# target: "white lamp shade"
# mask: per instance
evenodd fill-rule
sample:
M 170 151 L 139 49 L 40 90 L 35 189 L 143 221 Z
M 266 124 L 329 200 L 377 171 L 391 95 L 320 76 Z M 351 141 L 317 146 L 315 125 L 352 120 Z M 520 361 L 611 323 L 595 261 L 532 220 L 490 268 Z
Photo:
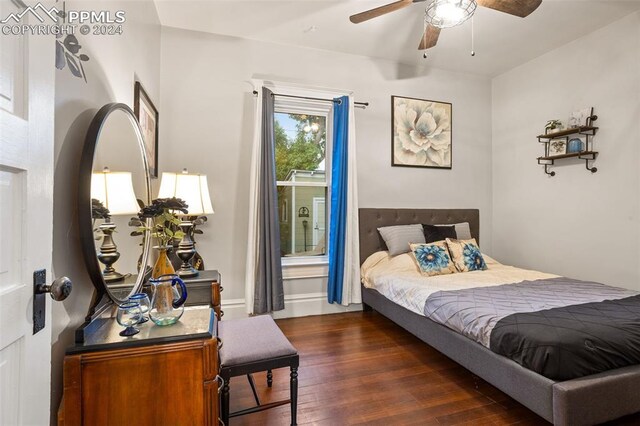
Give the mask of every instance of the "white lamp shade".
M 102 172 L 95 172 L 92 174 L 91 189 L 91 197 L 100 201 L 109 211 L 111 215 L 117 215 L 134 214 L 139 211 L 139 207 L 133 187 L 132 176 L 131 172 L 117 172 L 106 171 Z
M 213 214 L 214 212 L 208 188 L 207 175 L 180 173 L 171 173 L 163 172 L 161 178 L 161 183 L 158 198 L 170 198 L 174 197 L 182 199 L 188 206 L 188 215 L 192 216 Z

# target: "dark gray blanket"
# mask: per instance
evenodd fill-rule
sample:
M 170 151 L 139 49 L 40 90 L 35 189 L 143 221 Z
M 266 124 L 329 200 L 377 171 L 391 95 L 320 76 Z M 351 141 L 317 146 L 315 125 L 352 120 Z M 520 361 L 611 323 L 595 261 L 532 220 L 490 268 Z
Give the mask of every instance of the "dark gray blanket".
M 512 359 L 527 368 L 553 380 L 563 381 L 630 365 L 640 364 L 640 294 L 629 298 L 584 304 L 528 313 L 521 313 L 510 315 L 498 321 L 491 334 L 490 349 L 494 352 Z
M 578 377 L 579 372 L 587 371 L 585 365 L 569 366 L 567 356 L 561 355 L 569 348 L 564 344 L 574 347 L 577 340 L 567 339 L 566 336 L 577 336 L 576 328 L 566 328 L 568 323 L 558 320 L 573 312 L 573 307 L 629 298 L 634 303 L 640 303 L 634 296 L 640 297 L 637 292 L 596 283 L 562 278 L 555 278 L 489 287 L 479 287 L 461 290 L 435 292 L 428 297 L 424 310 L 425 316 L 458 332 L 488 347 L 493 351 L 509 357 L 529 368 L 555 380 L 566 371 L 568 376 Z M 582 332 L 589 332 L 591 323 L 600 324 L 599 317 L 610 329 L 617 327 L 614 316 L 607 319 L 603 313 L 599 316 L 591 309 L 591 322 L 585 322 L 585 317 L 579 317 L 570 325 L 583 324 Z M 557 310 L 564 312 L 552 315 L 541 324 L 526 314 L 540 314 Z M 618 365 L 623 361 L 594 361 L 595 369 L 607 367 L 604 371 Z M 543 352 L 542 347 L 551 343 L 541 338 L 554 339 L 555 351 Z M 624 356 L 628 365 L 638 363 L 633 356 Z M 501 331 L 494 335 L 497 324 L 501 324 Z M 628 330 L 632 331 L 639 325 L 633 324 Z M 604 338 L 613 333 L 601 333 Z M 529 348 L 534 348 L 534 352 L 529 353 Z M 571 307 L 569 311 L 561 310 Z

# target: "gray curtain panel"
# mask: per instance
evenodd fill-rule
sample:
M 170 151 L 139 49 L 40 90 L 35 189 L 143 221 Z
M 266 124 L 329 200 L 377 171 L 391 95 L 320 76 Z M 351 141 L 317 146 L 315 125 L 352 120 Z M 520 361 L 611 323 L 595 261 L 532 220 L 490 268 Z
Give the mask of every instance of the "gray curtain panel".
M 258 256 L 254 303 L 254 314 L 261 314 L 284 309 L 284 297 L 281 258 L 279 221 L 275 163 L 274 103 L 273 93 L 269 89 L 262 87 L 262 144 L 258 214 Z

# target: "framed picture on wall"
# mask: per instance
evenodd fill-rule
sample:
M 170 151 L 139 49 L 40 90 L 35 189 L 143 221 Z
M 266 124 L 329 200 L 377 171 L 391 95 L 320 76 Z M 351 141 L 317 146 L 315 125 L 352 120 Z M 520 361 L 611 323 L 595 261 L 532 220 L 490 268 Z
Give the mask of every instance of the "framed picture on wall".
M 158 178 L 158 129 L 159 115 L 158 111 L 140 82 L 136 80 L 134 91 L 134 112 L 139 122 L 142 132 L 147 160 L 149 166 L 151 177 Z
M 392 166 L 452 169 L 452 103 L 396 96 L 391 96 L 392 126 Z
M 569 124 L 568 122 L 570 128 L 577 128 L 583 126 L 591 126 L 591 123 L 593 115 L 593 111 L 594 111 L 593 107 L 588 107 L 590 108 L 585 108 L 578 110 L 572 112 L 569 119 Z
M 565 139 L 554 139 L 550 141 L 549 146 L 549 156 L 554 156 L 563 155 L 567 153 L 567 140 Z

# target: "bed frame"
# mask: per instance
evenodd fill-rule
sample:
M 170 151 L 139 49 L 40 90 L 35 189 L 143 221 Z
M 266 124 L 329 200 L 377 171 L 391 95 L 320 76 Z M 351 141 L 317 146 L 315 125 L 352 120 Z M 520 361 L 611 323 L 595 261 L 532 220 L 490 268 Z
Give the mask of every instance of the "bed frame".
M 479 344 L 450 329 L 413 312 L 389 300 L 374 289 L 369 289 L 362 286 L 362 297 L 365 311 L 374 309 L 420 339 L 521 403 L 545 419 L 557 425 L 592 425 L 611 420 L 640 411 L 640 366 L 632 366 L 567 381 L 556 382 L 523 367 L 508 358 L 496 354 Z M 423 223 L 428 224 L 448 224 L 469 222 L 472 236 L 479 242 L 479 211 L 471 209 L 385 209 L 359 208 L 360 264 L 375 252 L 387 249 L 376 228 L 383 226 Z

